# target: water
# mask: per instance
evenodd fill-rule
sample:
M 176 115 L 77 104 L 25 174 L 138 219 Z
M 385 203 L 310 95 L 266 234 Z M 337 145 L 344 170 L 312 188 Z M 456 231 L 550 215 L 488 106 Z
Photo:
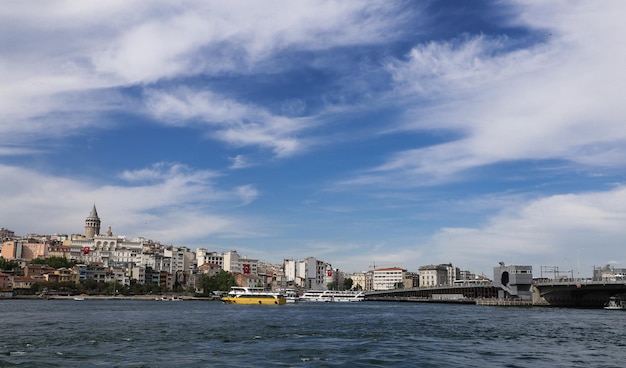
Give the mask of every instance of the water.
M 615 367 L 623 367 L 626 363 L 626 312 L 618 311 L 542 308 L 511 308 L 462 305 L 370 302 L 354 303 L 305 303 L 281 306 L 243 306 L 201 301 L 172 302 L 117 300 L 0 300 L 0 367 L 275 367 Z

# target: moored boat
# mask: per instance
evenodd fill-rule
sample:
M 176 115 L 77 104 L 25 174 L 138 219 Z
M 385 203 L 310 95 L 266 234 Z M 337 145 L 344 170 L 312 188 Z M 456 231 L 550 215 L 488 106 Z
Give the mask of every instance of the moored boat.
M 284 293 L 286 300 L 287 303 L 295 303 L 299 302 L 300 298 L 298 293 L 296 290 L 292 289 L 286 289 Z
M 284 295 L 279 293 L 267 291 L 260 289 L 244 287 L 232 287 L 228 294 L 220 300 L 228 304 L 238 304 L 255 305 L 259 304 L 264 305 L 281 305 L 286 304 L 286 299 Z
M 611 296 L 613 297 L 610 297 L 609 301 L 604 307 L 604 309 L 611 310 L 626 310 L 626 303 L 622 301 L 619 297 Z
M 357 291 L 347 291 L 325 290 L 310 290 L 303 293 L 300 297 L 301 301 L 328 302 L 358 302 L 364 300 L 364 296 L 363 292 Z

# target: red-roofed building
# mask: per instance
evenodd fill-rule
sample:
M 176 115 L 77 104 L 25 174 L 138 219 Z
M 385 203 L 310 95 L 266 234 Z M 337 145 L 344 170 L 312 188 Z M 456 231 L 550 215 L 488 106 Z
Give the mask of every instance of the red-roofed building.
M 264 287 L 264 282 L 262 278 L 256 275 L 248 274 L 236 274 L 235 277 L 235 281 L 237 285 L 237 286 L 244 287 Z

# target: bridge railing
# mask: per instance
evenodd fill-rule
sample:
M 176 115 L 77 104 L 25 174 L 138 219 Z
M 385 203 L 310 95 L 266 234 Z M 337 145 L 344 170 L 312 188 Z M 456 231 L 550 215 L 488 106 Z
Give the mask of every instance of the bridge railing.
M 587 285 L 620 284 L 626 284 L 626 280 L 621 279 L 607 278 L 601 279 L 579 278 L 568 278 L 564 279 L 536 279 L 532 281 L 536 285 Z

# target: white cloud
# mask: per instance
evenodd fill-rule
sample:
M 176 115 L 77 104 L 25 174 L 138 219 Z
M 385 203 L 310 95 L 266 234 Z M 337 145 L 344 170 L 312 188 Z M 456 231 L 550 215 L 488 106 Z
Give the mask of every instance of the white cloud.
M 20 137 L 23 144 L 37 137 L 46 138 L 61 130 L 65 136 L 88 126 L 102 126 L 98 113 L 124 107 L 136 112 L 137 107 L 115 95 L 114 88 L 136 85 L 142 87 L 156 81 L 193 75 L 218 75 L 225 72 L 246 74 L 257 68 L 283 68 L 282 64 L 272 65 L 271 56 L 289 49 L 302 50 L 317 50 L 343 46 L 383 42 L 393 35 L 388 29 L 398 27 L 403 17 L 399 4 L 382 1 L 366 2 L 325 1 L 313 3 L 282 1 L 213 2 L 195 1 L 170 2 L 114 1 L 90 3 L 36 1 L 26 3 L 15 2 L 0 10 L 0 33 L 11 36 L 3 42 L 0 60 L 0 118 L 1 146 Z M 279 156 L 291 155 L 302 147 L 297 139 L 287 134 L 287 130 L 294 130 L 292 121 L 282 117 L 264 116 L 259 126 L 252 124 L 241 124 L 217 132 L 214 137 L 235 145 L 257 145 L 271 149 Z M 249 119 L 253 124 L 258 109 L 245 108 L 239 113 L 253 113 L 251 117 L 241 115 L 234 120 Z M 232 111 L 221 109 L 220 113 L 230 120 Z M 240 107 L 235 100 L 231 102 L 229 107 Z M 212 112 L 204 111 L 208 121 Z M 54 129 L 45 129 L 51 124 L 56 124 Z M 218 122 L 220 117 L 211 115 Z
M 211 236 L 234 236 L 239 233 L 253 232 L 253 224 L 217 214 L 220 203 L 250 202 L 255 196 L 255 190 L 250 187 L 238 187 L 231 191 L 222 191 L 215 188 L 212 181 L 215 177 L 215 173 L 204 171 L 193 171 L 181 165 L 169 164 L 157 164 L 150 168 L 123 173 L 121 177 L 132 182 L 133 186 L 101 185 L 92 181 L 51 176 L 26 169 L 0 165 L 0 175 L 3 179 L 0 194 L 5 199 L 0 209 L 0 218 L 4 219 L 2 226 L 10 229 L 21 235 L 32 232 L 48 234 L 57 232 L 82 233 L 85 218 L 88 214 L 92 203 L 96 203 L 103 225 L 103 232 L 109 224 L 115 233 L 130 236 L 143 236 L 167 243 L 182 245 L 196 245 Z
M 256 188 L 252 185 L 243 185 L 245 186 L 240 186 L 236 188 L 236 192 L 239 197 L 240 198 L 243 205 L 245 205 L 249 204 L 257 198 L 258 194 L 258 192 Z
M 626 130 L 623 123 L 626 107 L 621 98 L 623 87 L 626 83 L 626 50 L 615 46 L 626 43 L 626 32 L 620 18 L 624 7 L 623 2 L 607 2 L 601 4 L 549 2 L 550 12 L 537 3 L 520 5 L 524 13 L 518 20 L 523 25 L 531 25 L 546 38 L 546 42 L 522 49 L 508 50 L 513 44 L 508 38 L 466 37 L 450 42 L 430 43 L 416 46 L 403 61 L 390 62 L 388 68 L 405 100 L 414 105 L 407 113 L 401 130 L 450 130 L 463 136 L 447 143 L 397 153 L 373 171 L 372 177 L 365 176 L 359 180 L 375 180 L 381 170 L 386 177 L 401 178 L 410 184 L 446 180 L 465 170 L 495 163 L 525 159 L 560 159 L 586 165 L 606 167 L 621 167 L 626 159 Z
M 246 156 L 242 155 L 236 155 L 235 157 L 231 157 L 229 158 L 232 162 L 231 166 L 229 167 L 232 169 L 241 169 L 253 166 L 253 165 Z
M 253 145 L 271 149 L 275 155 L 280 157 L 292 155 L 301 150 L 303 145 L 294 135 L 310 127 L 306 119 L 293 119 L 274 115 L 262 108 L 255 106 L 242 104 L 228 98 L 223 97 L 207 90 L 198 91 L 185 88 L 181 88 L 174 92 L 148 91 L 146 95 L 146 103 L 147 109 L 165 124 L 178 125 L 199 124 L 208 125 L 212 136 L 237 147 Z
M 610 191 L 579 194 L 554 195 L 529 201 L 524 201 L 503 210 L 497 215 L 493 216 L 485 226 L 474 228 L 445 228 L 435 235 L 432 241 L 422 246 L 433 250 L 434 256 L 446 262 L 452 260 L 462 267 L 467 267 L 475 271 L 489 265 L 496 266 L 499 261 L 534 265 L 536 273 L 540 271 L 539 266 L 558 266 L 563 270 L 580 267 L 580 272 L 590 276 L 592 267 L 606 264 L 618 258 L 622 267 L 626 265 L 626 255 L 623 250 L 626 229 L 623 225 L 626 220 L 626 188 L 620 187 Z

